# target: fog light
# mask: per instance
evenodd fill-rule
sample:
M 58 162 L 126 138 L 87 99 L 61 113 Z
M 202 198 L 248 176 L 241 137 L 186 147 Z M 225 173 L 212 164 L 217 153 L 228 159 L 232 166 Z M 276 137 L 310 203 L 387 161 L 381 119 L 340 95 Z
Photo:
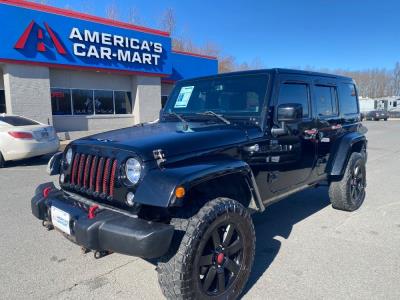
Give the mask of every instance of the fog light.
M 65 180 L 65 176 L 66 175 L 62 174 L 60 176 L 60 182 L 63 184 Z
M 134 206 L 134 193 L 130 192 L 129 192 L 126 197 L 126 201 L 129 206 Z

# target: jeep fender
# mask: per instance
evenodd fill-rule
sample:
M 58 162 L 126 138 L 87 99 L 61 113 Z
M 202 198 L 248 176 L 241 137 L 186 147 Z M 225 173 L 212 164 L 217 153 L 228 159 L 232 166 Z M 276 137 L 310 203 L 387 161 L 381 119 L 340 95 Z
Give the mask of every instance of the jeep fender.
M 366 148 L 367 142 L 366 137 L 358 132 L 351 132 L 353 133 L 346 134 L 337 140 L 333 146 L 331 152 L 331 156 L 328 163 L 327 168 L 327 174 L 330 176 L 339 177 L 343 176 L 347 163 L 355 145 L 365 146 Z
M 251 169 L 248 164 L 242 161 L 228 158 L 223 158 L 196 162 L 185 165 L 161 168 L 156 168 L 149 171 L 142 180 L 137 189 L 135 195 L 135 202 L 142 204 L 162 207 L 179 206 L 183 204 L 175 196 L 175 189 L 180 186 L 184 187 L 187 191 L 198 184 L 216 178 L 232 174 L 241 174 L 247 185 L 251 194 L 252 198 L 249 204 L 249 208 L 259 211 L 263 211 L 264 207 Z

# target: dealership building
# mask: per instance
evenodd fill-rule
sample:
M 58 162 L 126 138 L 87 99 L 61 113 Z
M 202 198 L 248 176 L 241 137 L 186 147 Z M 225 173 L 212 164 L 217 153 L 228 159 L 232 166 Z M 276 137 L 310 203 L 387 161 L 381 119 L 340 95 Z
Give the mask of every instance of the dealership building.
M 171 48 L 171 39 L 168 33 L 108 19 L 24 1 L 8 0 L 0 0 L 0 25 L 3 29 L 0 33 L 1 40 L 0 55 L 0 112 L 25 116 L 44 123 L 53 124 L 58 132 L 105 130 L 124 127 L 157 119 L 160 110 L 174 84 L 177 80 L 217 73 L 218 63 L 215 57 L 174 51 Z

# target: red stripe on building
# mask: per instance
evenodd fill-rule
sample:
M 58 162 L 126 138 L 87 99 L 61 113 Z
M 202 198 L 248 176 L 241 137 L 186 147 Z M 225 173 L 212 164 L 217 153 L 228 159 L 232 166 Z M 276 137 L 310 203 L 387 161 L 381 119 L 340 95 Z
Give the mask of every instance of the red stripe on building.
M 89 71 L 104 72 L 121 74 L 126 75 L 139 75 L 144 76 L 163 77 L 167 77 L 171 74 L 153 73 L 148 73 L 139 71 L 135 71 L 123 70 L 103 68 L 87 66 L 78 66 L 62 64 L 54 63 L 48 63 L 32 61 L 23 60 L 7 59 L 0 58 L 0 62 L 9 63 L 31 65 L 50 67 L 53 67 L 63 69 L 68 69 L 85 71 Z

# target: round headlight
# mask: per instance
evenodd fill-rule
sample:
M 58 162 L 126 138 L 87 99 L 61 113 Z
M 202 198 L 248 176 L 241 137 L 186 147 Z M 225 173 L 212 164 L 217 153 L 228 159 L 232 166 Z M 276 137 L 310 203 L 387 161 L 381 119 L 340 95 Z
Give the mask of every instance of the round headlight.
M 126 178 L 128 179 L 130 183 L 135 184 L 137 184 L 140 178 L 141 172 L 141 165 L 139 161 L 137 159 L 133 158 L 129 158 L 126 162 L 125 167 Z
M 70 165 L 72 161 L 73 153 L 72 149 L 70 147 L 67 152 L 65 157 L 66 159 L 67 164 Z

